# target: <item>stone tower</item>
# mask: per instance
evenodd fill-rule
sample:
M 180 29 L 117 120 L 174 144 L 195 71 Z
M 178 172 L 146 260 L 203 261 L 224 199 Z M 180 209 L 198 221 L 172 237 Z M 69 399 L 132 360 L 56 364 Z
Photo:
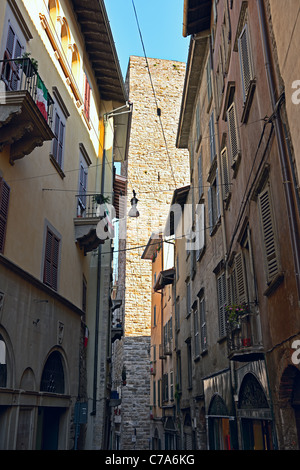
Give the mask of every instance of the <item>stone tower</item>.
M 128 158 L 122 169 L 122 173 L 127 179 L 128 204 L 127 213 L 130 208 L 130 200 L 134 190 L 139 201 L 137 207 L 140 214 L 138 218 L 127 217 L 126 239 L 119 241 L 120 256 L 119 261 L 118 297 L 122 299 L 122 309 L 124 325 L 124 336 L 113 344 L 113 382 L 119 385 L 122 370 L 126 370 L 126 386 L 119 387 L 121 398 L 121 419 L 112 424 L 112 431 L 121 450 L 149 450 L 150 424 L 150 351 L 151 321 L 151 261 L 141 259 L 142 254 L 152 232 L 164 227 L 173 194 L 175 188 L 189 184 L 189 158 L 187 152 L 176 148 L 176 139 L 185 73 L 185 63 L 174 61 L 132 56 L 129 61 L 126 82 L 129 99 L 133 104 L 132 119 Z

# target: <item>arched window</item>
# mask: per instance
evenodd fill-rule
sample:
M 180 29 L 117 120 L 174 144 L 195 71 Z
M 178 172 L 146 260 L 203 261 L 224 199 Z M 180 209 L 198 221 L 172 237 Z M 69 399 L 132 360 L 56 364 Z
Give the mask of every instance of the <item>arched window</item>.
M 52 23 L 53 23 L 54 27 L 56 26 L 56 23 L 59 12 L 58 7 L 57 0 L 48 0 L 48 9 Z
M 6 387 L 7 385 L 7 350 L 5 342 L 2 336 L 0 334 L 0 387 Z
M 72 53 L 71 68 L 73 76 L 78 83 L 79 76 L 80 64 L 80 58 L 77 46 L 74 43 L 72 46 Z
M 61 35 L 61 40 L 62 48 L 64 52 L 66 57 L 67 57 L 68 53 L 68 47 L 70 40 L 70 33 L 68 25 L 66 18 L 63 18 L 62 20 Z
M 61 356 L 58 351 L 54 351 L 48 358 L 44 367 L 41 382 L 40 390 L 45 392 L 56 393 L 64 393 L 65 386 L 64 381 L 64 373 Z

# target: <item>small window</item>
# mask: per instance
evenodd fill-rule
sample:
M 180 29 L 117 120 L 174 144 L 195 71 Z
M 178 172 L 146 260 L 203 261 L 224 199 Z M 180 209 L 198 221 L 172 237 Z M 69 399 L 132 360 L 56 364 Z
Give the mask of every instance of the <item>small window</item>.
M 220 189 L 218 173 L 218 168 L 216 168 L 215 176 L 208 190 L 208 205 L 209 225 L 210 235 L 213 235 L 221 214 L 220 209 L 220 195 L 219 193 Z
M 196 309 L 195 308 L 193 312 L 194 322 L 194 353 L 196 359 L 200 354 L 200 344 L 199 325 L 198 310 Z
M 226 321 L 225 316 L 226 294 L 226 285 L 225 274 L 223 273 L 217 277 L 217 291 L 218 307 L 219 329 L 219 333 L 220 337 L 224 337 L 226 334 Z
M 202 197 L 203 193 L 203 173 L 202 150 L 201 148 L 200 154 L 198 160 L 198 185 L 199 201 Z
M 9 203 L 10 189 L 7 183 L 0 176 L 0 253 L 4 253 L 4 249 L 6 230 L 7 225 L 8 209 Z
M 199 300 L 200 319 L 201 339 L 201 352 L 203 352 L 207 350 L 207 329 L 206 320 L 205 301 L 204 296 L 202 295 Z
M 44 259 L 44 269 L 43 282 L 50 287 L 55 290 L 57 290 L 58 284 L 59 255 L 60 245 L 60 239 L 51 231 L 49 227 L 47 227 L 45 248 Z
M 60 169 L 63 169 L 64 146 L 65 138 L 65 121 L 57 104 L 55 107 L 54 125 L 54 129 L 53 131 L 55 136 L 52 142 L 52 156 L 55 161 Z
M 209 127 L 210 145 L 210 154 L 211 162 L 213 161 L 216 155 L 215 133 L 214 126 L 214 112 L 212 112 L 211 115 L 209 122 Z

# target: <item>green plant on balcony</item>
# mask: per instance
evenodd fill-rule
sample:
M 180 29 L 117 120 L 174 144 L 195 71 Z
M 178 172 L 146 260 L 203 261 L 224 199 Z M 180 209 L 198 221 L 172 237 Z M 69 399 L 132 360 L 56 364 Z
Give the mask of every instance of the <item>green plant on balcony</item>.
M 36 59 L 29 57 L 31 56 L 31 52 L 25 52 L 20 59 L 16 59 L 15 62 L 22 68 L 24 72 L 27 76 L 31 76 L 38 72 L 38 62 Z
M 232 304 L 226 305 L 227 318 L 227 322 L 233 326 L 238 327 L 239 327 L 240 321 L 240 317 L 247 313 L 249 313 L 249 308 L 248 304 L 244 303 L 240 304 Z
M 94 202 L 96 202 L 98 204 L 104 204 L 109 202 L 109 197 L 106 197 L 101 194 L 96 194 L 94 197 Z

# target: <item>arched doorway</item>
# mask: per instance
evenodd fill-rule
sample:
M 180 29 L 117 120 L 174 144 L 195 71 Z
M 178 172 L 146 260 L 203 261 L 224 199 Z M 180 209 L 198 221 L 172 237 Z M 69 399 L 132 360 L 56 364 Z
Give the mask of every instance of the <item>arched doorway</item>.
M 42 450 L 57 450 L 59 441 L 59 430 L 61 417 L 65 410 L 65 407 L 51 406 L 51 393 L 56 395 L 65 393 L 65 381 L 63 363 L 61 354 L 57 351 L 53 351 L 49 356 L 44 366 L 40 386 L 40 391 L 49 394 L 47 406 L 43 406 L 38 409 L 37 441 L 36 448 Z
M 209 450 L 229 450 L 233 447 L 230 436 L 230 419 L 229 415 L 228 410 L 224 401 L 220 395 L 215 394 L 212 399 L 210 405 L 208 413 L 208 421 L 209 443 Z
M 240 419 L 243 450 L 273 450 L 272 423 L 271 412 L 266 395 L 261 385 L 257 379 L 251 372 L 245 375 L 240 388 L 238 407 L 238 412 Z
M 279 400 L 281 412 L 284 446 L 285 449 L 293 449 L 297 448 L 300 449 L 300 371 L 295 366 L 289 365 L 284 371 L 281 378 L 279 390 Z

